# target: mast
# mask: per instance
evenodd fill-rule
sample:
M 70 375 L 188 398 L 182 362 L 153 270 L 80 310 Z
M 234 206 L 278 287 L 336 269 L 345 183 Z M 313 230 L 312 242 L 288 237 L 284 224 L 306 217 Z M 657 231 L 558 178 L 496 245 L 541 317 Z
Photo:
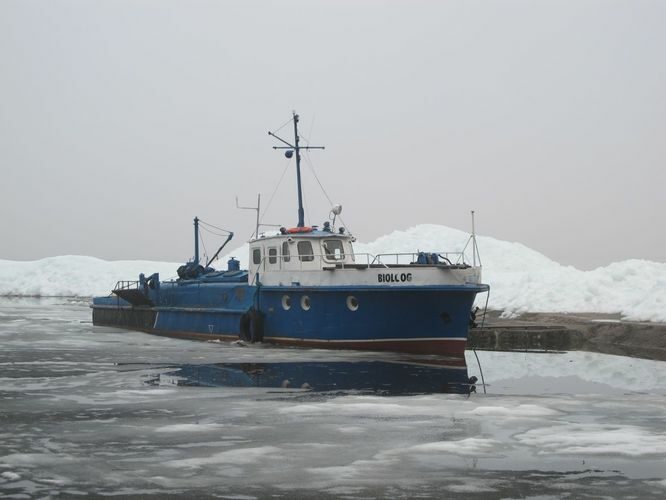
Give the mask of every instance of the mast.
M 304 227 L 304 212 L 302 200 L 301 174 L 300 169 L 300 149 L 299 145 L 298 124 L 299 117 L 294 111 L 293 117 L 294 129 L 295 143 L 296 161 L 297 181 L 298 203 L 298 223 L 297 227 Z
M 199 238 L 198 234 L 199 226 L 199 221 L 198 217 L 195 216 L 194 221 L 194 251 L 195 249 L 194 261 L 195 265 L 199 266 Z
M 302 197 L 302 190 L 301 179 L 300 162 L 301 158 L 300 151 L 302 149 L 326 149 L 322 146 L 300 146 L 298 128 L 299 115 L 293 110 L 294 136 L 294 145 L 293 145 L 269 131 L 268 134 L 287 145 L 285 146 L 273 146 L 273 149 L 285 149 L 285 156 L 290 159 L 295 151 L 296 155 L 297 185 L 298 203 L 298 222 L 297 227 L 304 227 L 304 213 Z

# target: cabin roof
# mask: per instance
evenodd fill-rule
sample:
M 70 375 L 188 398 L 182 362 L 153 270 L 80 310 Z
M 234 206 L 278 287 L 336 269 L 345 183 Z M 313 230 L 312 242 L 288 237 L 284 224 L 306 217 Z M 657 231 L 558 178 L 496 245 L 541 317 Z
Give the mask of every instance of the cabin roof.
M 336 238 L 351 241 L 353 237 L 347 233 L 341 234 L 337 232 L 328 231 L 324 231 L 317 229 L 308 232 L 290 233 L 282 234 L 282 233 L 262 235 L 259 238 L 251 239 L 250 244 L 262 241 L 278 239 L 279 240 L 286 240 L 290 238 L 295 239 L 313 239 Z

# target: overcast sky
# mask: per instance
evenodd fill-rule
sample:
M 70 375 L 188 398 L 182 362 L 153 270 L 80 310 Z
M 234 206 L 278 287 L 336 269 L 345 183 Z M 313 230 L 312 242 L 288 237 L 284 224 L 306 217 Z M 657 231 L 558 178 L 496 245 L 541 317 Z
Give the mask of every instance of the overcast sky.
M 343 220 L 362 242 L 424 222 L 469 229 L 469 210 L 476 209 L 478 233 L 523 243 L 562 263 L 586 269 L 633 257 L 666 262 L 666 1 L 313 1 L 0 1 L 0 258 L 28 260 L 63 254 L 91 255 L 106 259 L 184 260 L 192 256 L 192 218 L 196 215 L 213 224 L 236 231 L 236 246 L 254 231 L 254 212 L 236 210 L 234 197 L 251 206 L 260 192 L 265 207 L 288 162 L 267 134 L 288 120 L 293 109 L 301 115 L 301 134 L 326 150 L 311 152 L 303 165 L 307 224 L 321 224 L 328 216 L 329 204 L 311 173 L 314 169 L 331 199 L 344 205 Z M 297 223 L 293 160 L 263 221 L 290 226 Z M 288 126 L 279 132 L 290 139 Z

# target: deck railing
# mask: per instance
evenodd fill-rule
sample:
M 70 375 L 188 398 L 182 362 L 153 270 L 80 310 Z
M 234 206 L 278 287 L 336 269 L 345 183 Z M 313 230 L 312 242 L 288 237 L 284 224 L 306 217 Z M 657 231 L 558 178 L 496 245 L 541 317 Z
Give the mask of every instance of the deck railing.
M 465 265 L 464 252 L 407 252 L 405 253 L 392 253 L 384 254 L 356 253 L 352 255 L 348 254 L 338 259 L 332 258 L 330 254 L 308 254 L 304 255 L 292 254 L 284 255 L 280 254 L 264 255 L 258 264 L 251 263 L 249 267 L 253 276 L 251 282 L 255 281 L 257 272 L 285 270 L 306 271 L 316 271 L 338 269 L 357 269 L 361 267 L 378 267 L 389 268 L 393 266 L 405 266 L 418 264 L 419 255 L 436 256 L 437 262 L 430 261 L 426 265 L 448 264 L 453 265 Z M 299 264 L 295 267 L 294 262 Z
M 114 286 L 113 291 L 120 290 L 138 289 L 139 287 L 140 281 L 135 281 L 137 280 L 132 281 L 125 280 L 121 281 L 117 281 L 116 285 Z
M 378 254 L 375 258 L 378 262 L 383 263 L 399 265 L 406 265 L 418 263 L 419 255 L 424 254 L 428 256 L 437 256 L 438 262 L 430 262 L 430 264 L 434 264 L 438 263 L 455 265 L 456 264 L 465 264 L 463 252 L 409 252 L 405 253 L 400 253 Z M 387 261 L 391 259 L 391 263 Z

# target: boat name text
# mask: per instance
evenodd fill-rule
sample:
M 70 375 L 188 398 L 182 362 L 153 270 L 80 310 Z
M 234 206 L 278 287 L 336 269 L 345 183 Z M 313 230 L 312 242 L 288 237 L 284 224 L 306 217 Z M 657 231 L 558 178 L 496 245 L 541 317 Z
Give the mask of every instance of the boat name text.
M 381 283 L 409 282 L 412 281 L 412 273 L 400 273 L 402 274 L 394 273 L 396 274 L 388 273 L 379 273 L 378 276 L 378 282 Z

